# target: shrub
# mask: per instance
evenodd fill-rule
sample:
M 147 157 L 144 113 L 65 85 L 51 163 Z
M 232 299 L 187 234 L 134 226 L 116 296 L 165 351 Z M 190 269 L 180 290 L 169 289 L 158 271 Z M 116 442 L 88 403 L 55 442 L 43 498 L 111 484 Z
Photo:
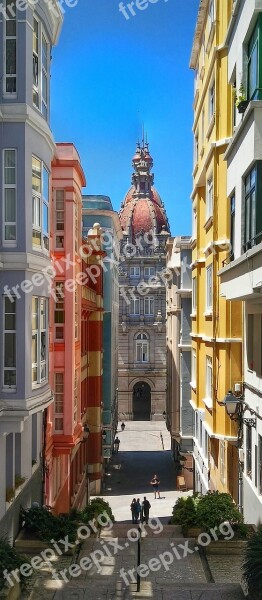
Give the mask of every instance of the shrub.
M 3 574 L 6 569 L 9 573 L 10 572 L 21 567 L 21 565 L 27 562 L 27 558 L 21 555 L 9 544 L 8 540 L 4 538 L 0 538 L 0 591 L 5 587 L 6 581 Z M 28 577 L 25 578 L 21 573 L 19 576 L 21 579 L 21 584 L 23 587 L 28 580 Z
M 209 492 L 207 494 L 200 497 L 197 507 L 197 516 L 196 521 L 198 526 L 210 530 L 211 528 L 218 527 L 222 523 L 227 521 L 232 525 L 238 525 L 243 522 L 243 518 L 229 493 Z
M 88 524 L 88 522 L 97 518 L 101 514 L 105 512 L 113 523 L 115 520 L 112 510 L 108 502 L 99 497 L 98 497 L 91 500 L 90 504 L 87 505 L 82 511 L 81 516 L 83 523 Z
M 48 542 L 52 539 L 58 541 L 68 536 L 68 540 L 73 543 L 76 539 L 77 535 L 77 527 L 76 522 L 71 519 L 69 514 L 56 516 L 50 513 L 47 509 L 40 507 L 35 507 L 26 509 L 20 508 L 20 516 L 21 524 L 28 533 L 33 533 L 40 539 Z
M 178 499 L 174 507 L 171 520 L 171 524 L 177 524 L 181 525 L 183 529 L 185 529 L 196 526 L 196 505 L 195 498 L 191 496 L 186 497 L 182 497 Z
M 245 556 L 243 566 L 243 578 L 246 584 L 248 589 L 249 597 L 253 600 L 262 600 L 262 562 L 261 558 L 262 554 L 262 525 L 258 529 L 248 541 L 245 552 Z

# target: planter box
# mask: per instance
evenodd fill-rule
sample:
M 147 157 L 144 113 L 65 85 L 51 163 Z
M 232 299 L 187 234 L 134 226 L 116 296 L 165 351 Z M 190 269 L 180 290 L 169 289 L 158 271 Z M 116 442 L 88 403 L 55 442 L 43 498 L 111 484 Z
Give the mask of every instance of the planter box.
M 222 539 L 224 540 L 213 541 L 208 545 L 204 549 L 205 553 L 212 555 L 242 555 L 245 549 L 247 542 L 246 540 L 233 540 L 235 539 L 228 540 Z
M 5 586 L 4 589 L 0 590 L 0 599 L 11 600 L 19 600 L 21 597 L 21 588 L 19 583 L 15 583 L 15 585 L 13 587 Z
M 197 538 L 204 530 L 201 528 L 195 527 L 191 527 L 187 529 L 183 529 L 183 535 L 186 537 L 193 538 Z
M 14 546 L 17 551 L 22 554 L 30 554 L 36 555 L 40 554 L 44 550 L 51 548 L 56 552 L 54 547 L 53 549 L 53 543 L 49 542 L 43 541 L 39 539 L 32 534 L 27 533 L 23 528 L 18 535 L 14 543 Z M 73 548 L 70 548 L 67 552 L 63 552 L 63 555 L 70 555 L 68 556 L 74 555 L 76 547 L 76 543 Z M 59 545 L 59 549 L 63 550 L 63 545 Z

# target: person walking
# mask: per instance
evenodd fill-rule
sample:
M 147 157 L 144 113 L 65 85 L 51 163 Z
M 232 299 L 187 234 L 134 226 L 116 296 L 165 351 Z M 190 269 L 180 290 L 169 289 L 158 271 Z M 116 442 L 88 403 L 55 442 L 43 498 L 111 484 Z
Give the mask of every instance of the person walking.
M 155 474 L 152 479 L 150 483 L 152 485 L 154 490 L 155 498 L 156 499 L 158 493 L 158 497 L 160 500 L 160 494 L 159 489 L 160 481 L 157 475 Z
M 137 523 L 141 520 L 141 516 L 142 508 L 140 503 L 140 499 L 138 498 L 137 497 L 135 512 L 136 519 L 135 522 Z
M 133 498 L 133 499 L 130 506 L 132 517 L 132 522 L 134 525 L 137 521 L 137 516 L 136 509 L 137 503 L 136 498 Z
M 142 523 L 144 520 L 147 525 L 148 523 L 149 515 L 149 511 L 151 507 L 151 505 L 149 501 L 148 501 L 146 497 L 144 497 L 144 499 L 142 503 Z
M 120 441 L 118 437 L 116 437 L 114 441 L 114 447 L 115 453 L 118 453 L 119 449 L 119 447 Z

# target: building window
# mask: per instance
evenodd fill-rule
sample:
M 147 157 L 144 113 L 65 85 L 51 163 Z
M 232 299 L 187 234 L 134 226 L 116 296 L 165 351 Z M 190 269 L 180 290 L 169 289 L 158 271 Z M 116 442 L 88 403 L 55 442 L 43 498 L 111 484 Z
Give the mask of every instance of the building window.
M 212 176 L 207 180 L 206 193 L 206 217 L 207 219 L 211 217 L 213 214 L 213 176 Z
M 199 418 L 197 410 L 195 413 L 195 437 L 198 441 L 199 433 Z
M 42 298 L 34 297 L 32 299 L 32 385 L 39 384 L 47 380 L 48 376 L 47 361 L 47 354 L 48 350 L 47 345 L 47 300 Z
M 192 217 L 192 239 L 195 240 L 196 240 L 197 236 L 197 212 L 195 208 L 193 208 Z
M 252 478 L 252 429 L 250 426 L 246 426 L 246 473 L 249 478 Z
M 202 120 L 201 131 L 201 135 L 202 147 L 204 146 L 205 134 L 205 110 L 203 107 L 202 112 Z
M 260 63 L 260 59 L 262 52 L 262 20 L 260 15 L 257 22 L 250 39 L 248 46 L 248 53 L 247 60 L 248 58 L 247 77 L 247 88 L 248 86 L 247 95 L 249 100 L 254 99 L 252 100 L 262 99 L 262 76 Z
M 225 459 L 226 453 L 225 442 L 221 440 L 220 441 L 220 452 L 219 456 L 220 468 L 220 479 L 222 484 L 225 485 L 226 481 L 226 470 Z
M 259 494 L 262 494 L 262 436 L 260 435 L 258 435 L 258 488 Z
M 195 135 L 194 142 L 194 166 L 196 166 L 198 162 L 199 156 L 199 136 L 198 131 Z
M 148 337 L 145 333 L 141 333 L 136 335 L 136 362 L 141 363 L 147 363 L 149 360 L 149 342 Z
M 74 413 L 73 415 L 74 421 L 75 424 L 77 421 L 77 416 L 78 398 L 78 374 L 76 371 L 75 375 L 74 384 L 74 409 L 73 407 Z
M 3 387 L 14 388 L 16 387 L 16 299 L 13 297 L 11 300 L 9 297 L 3 296 L 4 304 L 4 364 Z
M 212 311 L 213 303 L 213 265 L 209 265 L 206 269 L 206 311 L 208 312 Z
M 207 356 L 206 359 L 206 398 L 212 400 L 212 395 L 213 397 L 212 390 L 212 358 Z
M 196 389 L 196 355 L 196 351 L 194 350 L 192 350 L 192 363 L 191 376 L 192 380 L 191 383 L 194 389 L 195 387 Z
M 195 313 L 197 309 L 197 280 L 195 276 L 193 279 L 192 277 L 192 309 L 193 313 Z
M 139 298 L 135 298 L 131 300 L 130 307 L 130 315 L 139 315 L 140 313 L 140 300 Z
M 130 267 L 130 277 L 140 277 L 140 267 Z
M 5 25 L 5 50 L 4 79 L 5 77 L 4 93 L 8 94 L 16 94 L 17 90 L 17 75 L 16 71 L 17 67 L 16 53 L 17 39 L 16 41 L 17 31 L 16 8 L 16 3 L 11 0 L 6 0 L 6 8 L 7 18 L 2 20 Z
M 154 298 L 152 297 L 145 297 L 144 300 L 144 314 L 148 316 L 150 315 L 150 316 L 154 315 Z
M 155 275 L 155 268 L 153 267 L 144 267 L 144 274 L 145 278 L 147 278 Z
M 244 180 L 244 195 L 245 217 L 244 245 L 243 250 L 244 252 L 262 241 L 262 214 L 260 198 L 261 192 L 261 176 L 262 174 L 261 161 L 252 168 Z
M 56 245 L 56 249 L 64 249 L 64 216 L 65 218 L 64 209 L 64 190 L 56 190 L 55 195 L 55 227 L 56 231 L 55 235 Z
M 215 82 L 213 82 L 209 90 L 209 121 L 211 121 L 214 116 L 215 112 Z
M 47 121 L 48 115 L 48 103 L 49 92 L 48 88 L 49 82 L 48 83 L 49 75 L 49 46 L 46 37 L 41 31 L 42 27 L 36 18 L 34 18 L 33 31 L 33 103 L 41 112 Z
M 3 237 L 4 245 L 16 245 L 17 233 L 17 210 L 16 206 L 17 184 L 16 150 L 12 149 L 5 149 L 3 152 L 3 166 L 4 170 L 3 185 L 3 196 L 4 200 L 3 205 Z
M 230 198 L 230 248 L 230 254 L 231 260 L 234 260 L 235 237 L 235 194 L 233 194 Z
M 54 405 L 55 417 L 55 432 L 59 432 L 63 431 L 64 425 L 63 419 L 64 409 L 64 373 L 60 373 L 56 372 L 55 375 L 55 383 L 54 381 L 55 389 Z
M 32 219 L 33 227 L 32 240 L 33 246 L 47 250 L 49 249 L 49 172 L 43 163 L 37 158 L 33 156 L 32 159 Z
M 215 0 L 210 0 L 209 4 L 208 17 L 209 15 L 210 26 L 212 27 L 213 24 L 215 20 Z
M 254 366 L 254 315 L 252 314 L 248 314 L 247 317 L 247 365 L 249 370 L 253 372 Z
M 56 297 L 55 306 L 54 322 L 55 324 L 55 340 L 59 342 L 64 341 L 64 328 L 65 318 L 64 295 L 64 282 L 56 282 L 55 289 L 55 299 Z

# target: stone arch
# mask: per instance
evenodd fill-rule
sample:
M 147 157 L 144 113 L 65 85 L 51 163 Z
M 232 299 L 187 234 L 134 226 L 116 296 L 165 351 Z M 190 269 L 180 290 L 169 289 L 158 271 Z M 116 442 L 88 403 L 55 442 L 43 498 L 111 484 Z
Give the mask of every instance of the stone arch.
M 133 420 L 147 421 L 151 420 L 151 387 L 148 382 L 142 380 L 138 380 L 133 386 L 132 399 L 132 404 Z

